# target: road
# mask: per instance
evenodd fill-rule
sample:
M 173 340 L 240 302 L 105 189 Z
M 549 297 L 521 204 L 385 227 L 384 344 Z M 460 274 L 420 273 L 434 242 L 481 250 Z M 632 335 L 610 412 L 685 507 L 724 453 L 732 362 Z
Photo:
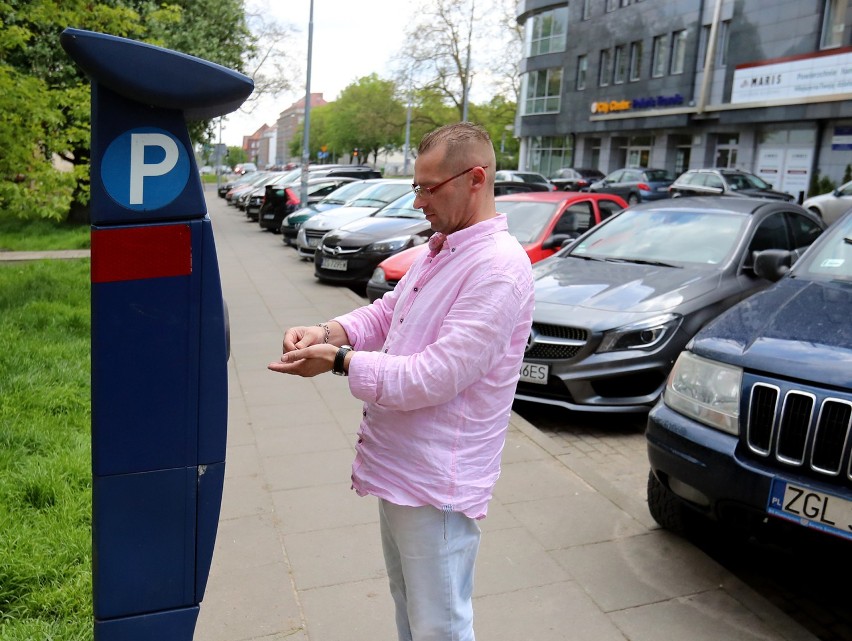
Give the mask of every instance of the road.
M 852 559 L 848 542 L 815 540 L 805 532 L 788 532 L 769 527 L 761 536 L 747 539 L 732 537 L 709 526 L 702 529 L 691 541 L 732 573 L 824 641 L 852 641 L 852 610 L 848 606 L 852 592 L 849 582 L 852 571 Z M 571 457 L 571 466 L 590 485 L 606 484 L 638 506 L 644 505 L 648 468 L 644 434 L 645 416 L 638 415 L 580 414 L 545 405 L 517 403 L 514 410 L 538 429 L 561 442 L 567 455 Z M 246 219 L 245 224 L 257 228 L 257 241 L 264 253 L 280 248 L 283 257 L 296 250 L 283 245 L 281 237 L 264 231 Z M 307 276 L 314 270 L 311 263 L 290 261 L 288 268 L 304 269 Z M 229 207 L 231 216 L 243 216 Z

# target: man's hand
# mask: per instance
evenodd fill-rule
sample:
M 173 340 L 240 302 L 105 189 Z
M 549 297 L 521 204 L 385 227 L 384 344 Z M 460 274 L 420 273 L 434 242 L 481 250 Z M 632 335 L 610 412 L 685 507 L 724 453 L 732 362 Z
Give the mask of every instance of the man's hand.
M 338 350 L 336 346 L 329 344 L 323 344 L 321 337 L 318 344 L 313 344 L 304 348 L 298 348 L 285 352 L 281 357 L 280 362 L 273 362 L 268 365 L 268 369 L 276 372 L 296 375 L 304 377 L 312 377 L 332 370 L 334 359 Z M 285 336 L 285 350 L 290 333 L 302 329 L 310 330 L 313 328 L 292 328 Z M 314 328 L 322 331 L 322 328 Z M 300 339 L 294 343 L 298 344 Z
M 326 341 L 326 334 L 324 328 L 317 326 L 299 326 L 288 329 L 285 333 L 283 341 L 283 353 L 285 354 L 295 350 L 305 348 L 314 345 L 324 344 Z

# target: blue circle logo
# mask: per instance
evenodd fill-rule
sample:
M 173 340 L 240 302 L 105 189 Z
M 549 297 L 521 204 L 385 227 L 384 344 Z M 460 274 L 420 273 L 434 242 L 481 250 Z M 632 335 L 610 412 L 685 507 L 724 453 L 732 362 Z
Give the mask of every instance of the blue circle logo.
M 127 131 L 116 138 L 109 146 L 103 156 L 101 170 L 101 179 L 108 194 L 121 206 L 135 211 L 148 211 L 160 209 L 175 200 L 183 191 L 188 181 L 190 170 L 190 159 L 187 151 L 179 139 L 169 132 L 158 128 L 146 127 Z

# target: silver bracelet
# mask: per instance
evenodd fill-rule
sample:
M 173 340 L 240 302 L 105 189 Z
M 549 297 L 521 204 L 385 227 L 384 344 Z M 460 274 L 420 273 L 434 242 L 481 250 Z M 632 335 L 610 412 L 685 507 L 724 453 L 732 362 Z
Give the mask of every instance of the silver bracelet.
M 315 326 L 317 326 L 323 329 L 325 333 L 323 342 L 326 344 L 329 342 L 330 334 L 330 329 L 327 323 L 319 323 Z

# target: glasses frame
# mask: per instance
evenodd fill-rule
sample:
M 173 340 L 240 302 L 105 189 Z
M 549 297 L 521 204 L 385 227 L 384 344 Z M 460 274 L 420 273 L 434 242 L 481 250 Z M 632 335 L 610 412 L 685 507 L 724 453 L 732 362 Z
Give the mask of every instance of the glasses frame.
M 484 166 L 478 165 L 469 168 L 431 187 L 424 187 L 415 183 L 412 183 L 412 190 L 416 197 L 430 197 L 441 187 L 455 179 L 464 175 L 477 168 L 487 169 L 487 165 Z

